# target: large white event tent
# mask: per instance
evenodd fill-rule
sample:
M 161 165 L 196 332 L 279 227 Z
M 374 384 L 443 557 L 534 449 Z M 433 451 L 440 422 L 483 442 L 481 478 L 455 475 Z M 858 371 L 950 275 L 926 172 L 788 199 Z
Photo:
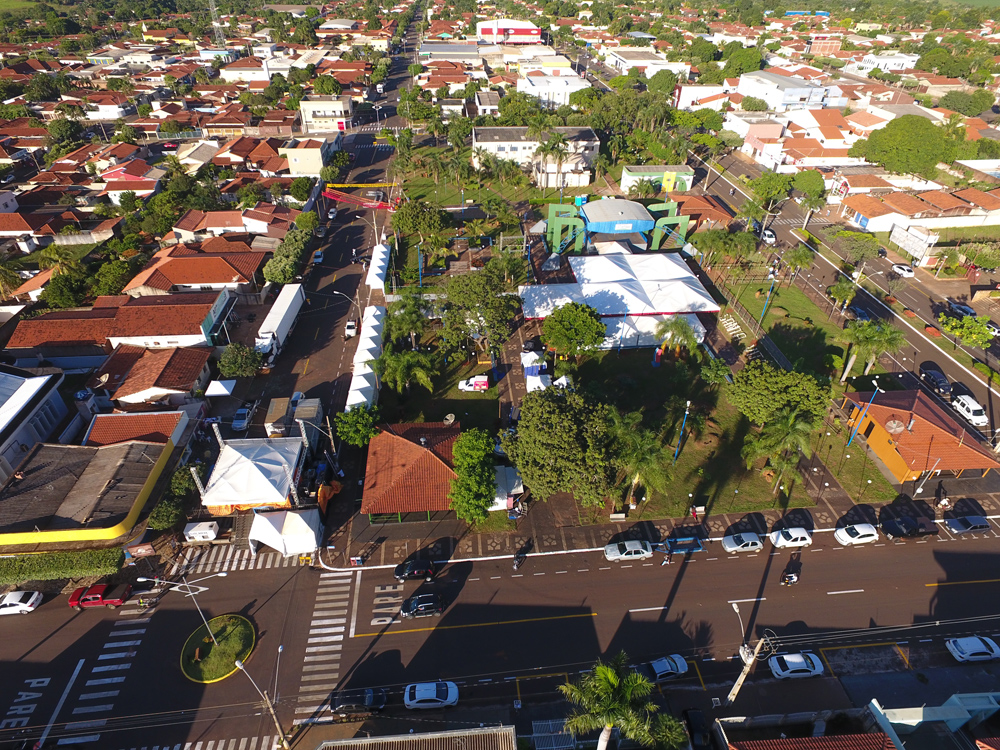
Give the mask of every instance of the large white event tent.
M 313 508 L 299 511 L 283 511 L 255 513 L 248 537 L 252 554 L 257 554 L 261 545 L 269 546 L 285 557 L 314 553 L 318 548 L 321 538 L 322 524 L 318 508 Z
M 371 363 L 382 354 L 382 333 L 386 311 L 384 307 L 370 306 L 364 310 L 357 349 L 353 360 L 354 368 L 345 410 L 349 410 L 358 406 L 372 406 L 377 400 L 379 384 Z
M 375 288 L 384 289 L 385 280 L 388 270 L 390 251 L 389 247 L 381 243 L 375 246 L 372 251 L 372 255 L 366 278 L 366 285 L 371 288 Z
M 256 506 L 287 507 L 290 503 L 291 479 L 296 476 L 304 457 L 304 447 L 301 438 L 272 438 L 268 439 L 242 439 L 226 441 L 205 486 L 201 504 L 207 508 L 223 508 L 227 506 L 251 507 Z
M 587 304 L 597 310 L 607 326 L 604 348 L 656 346 L 659 342 L 653 334 L 657 324 L 669 315 L 684 315 L 700 340 L 705 331 L 694 313 L 714 313 L 719 311 L 719 306 L 680 256 L 675 253 L 646 253 L 637 255 L 618 253 L 598 256 L 575 256 L 568 259 L 577 281 L 573 283 L 521 286 L 518 291 L 522 299 L 525 319 L 543 319 L 560 306 L 572 302 Z

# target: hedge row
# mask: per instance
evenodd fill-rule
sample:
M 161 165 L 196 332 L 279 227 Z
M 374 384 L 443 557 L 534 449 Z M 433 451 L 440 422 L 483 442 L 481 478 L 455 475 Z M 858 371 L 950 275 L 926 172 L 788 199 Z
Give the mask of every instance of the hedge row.
M 100 549 L 75 552 L 58 552 L 44 553 L 7 558 L 0 558 L 0 584 L 14 584 L 30 580 L 48 580 L 80 578 L 109 575 L 118 571 L 122 566 L 124 554 L 121 548 Z

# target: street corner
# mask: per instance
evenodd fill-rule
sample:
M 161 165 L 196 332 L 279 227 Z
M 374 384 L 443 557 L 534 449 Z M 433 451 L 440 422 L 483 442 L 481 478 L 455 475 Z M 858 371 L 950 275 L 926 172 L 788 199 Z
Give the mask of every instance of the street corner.
M 894 672 L 902 672 L 910 669 L 909 657 L 907 652 L 909 649 L 894 642 L 888 642 L 867 645 L 827 648 L 819 650 L 831 676 L 839 678 L 851 675 Z

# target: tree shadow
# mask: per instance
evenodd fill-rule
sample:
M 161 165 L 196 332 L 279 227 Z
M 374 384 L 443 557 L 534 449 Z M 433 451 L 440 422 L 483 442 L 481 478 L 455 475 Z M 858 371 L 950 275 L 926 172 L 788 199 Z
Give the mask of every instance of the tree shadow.
M 828 332 L 821 328 L 810 325 L 793 325 L 787 322 L 778 322 L 771 326 L 768 335 L 774 343 L 797 368 L 809 373 L 825 376 L 831 374 L 827 362 L 832 361 L 832 356 L 842 356 L 843 347 L 830 343 Z

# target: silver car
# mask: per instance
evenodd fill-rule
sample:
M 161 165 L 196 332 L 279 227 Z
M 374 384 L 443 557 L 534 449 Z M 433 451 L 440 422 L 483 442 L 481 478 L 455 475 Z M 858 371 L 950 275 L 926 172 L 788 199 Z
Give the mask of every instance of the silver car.
M 991 527 L 988 519 L 983 516 L 972 515 L 946 519 L 945 524 L 950 532 L 955 534 L 978 533 L 985 533 L 989 531 Z
M 724 536 L 722 540 L 722 547 L 727 553 L 750 552 L 755 552 L 760 551 L 763 547 L 763 543 L 758 535 L 752 532 L 739 532 Z
M 821 660 L 815 654 L 804 652 L 802 653 L 778 655 L 770 658 L 767 663 L 776 679 L 795 679 L 822 675 L 824 670 Z
M 775 548 L 796 548 L 809 546 L 812 542 L 812 537 L 808 530 L 802 527 L 792 527 L 773 531 L 769 536 L 771 542 Z
M 608 544 L 604 549 L 605 558 L 609 561 L 620 561 L 641 560 L 650 558 L 653 554 L 651 546 L 648 542 L 641 540 L 629 540 L 616 543 Z
M 846 546 L 854 546 L 878 541 L 879 536 L 877 530 L 873 525 L 866 523 L 862 523 L 845 526 L 837 529 L 834 534 L 836 541 L 840 544 Z

